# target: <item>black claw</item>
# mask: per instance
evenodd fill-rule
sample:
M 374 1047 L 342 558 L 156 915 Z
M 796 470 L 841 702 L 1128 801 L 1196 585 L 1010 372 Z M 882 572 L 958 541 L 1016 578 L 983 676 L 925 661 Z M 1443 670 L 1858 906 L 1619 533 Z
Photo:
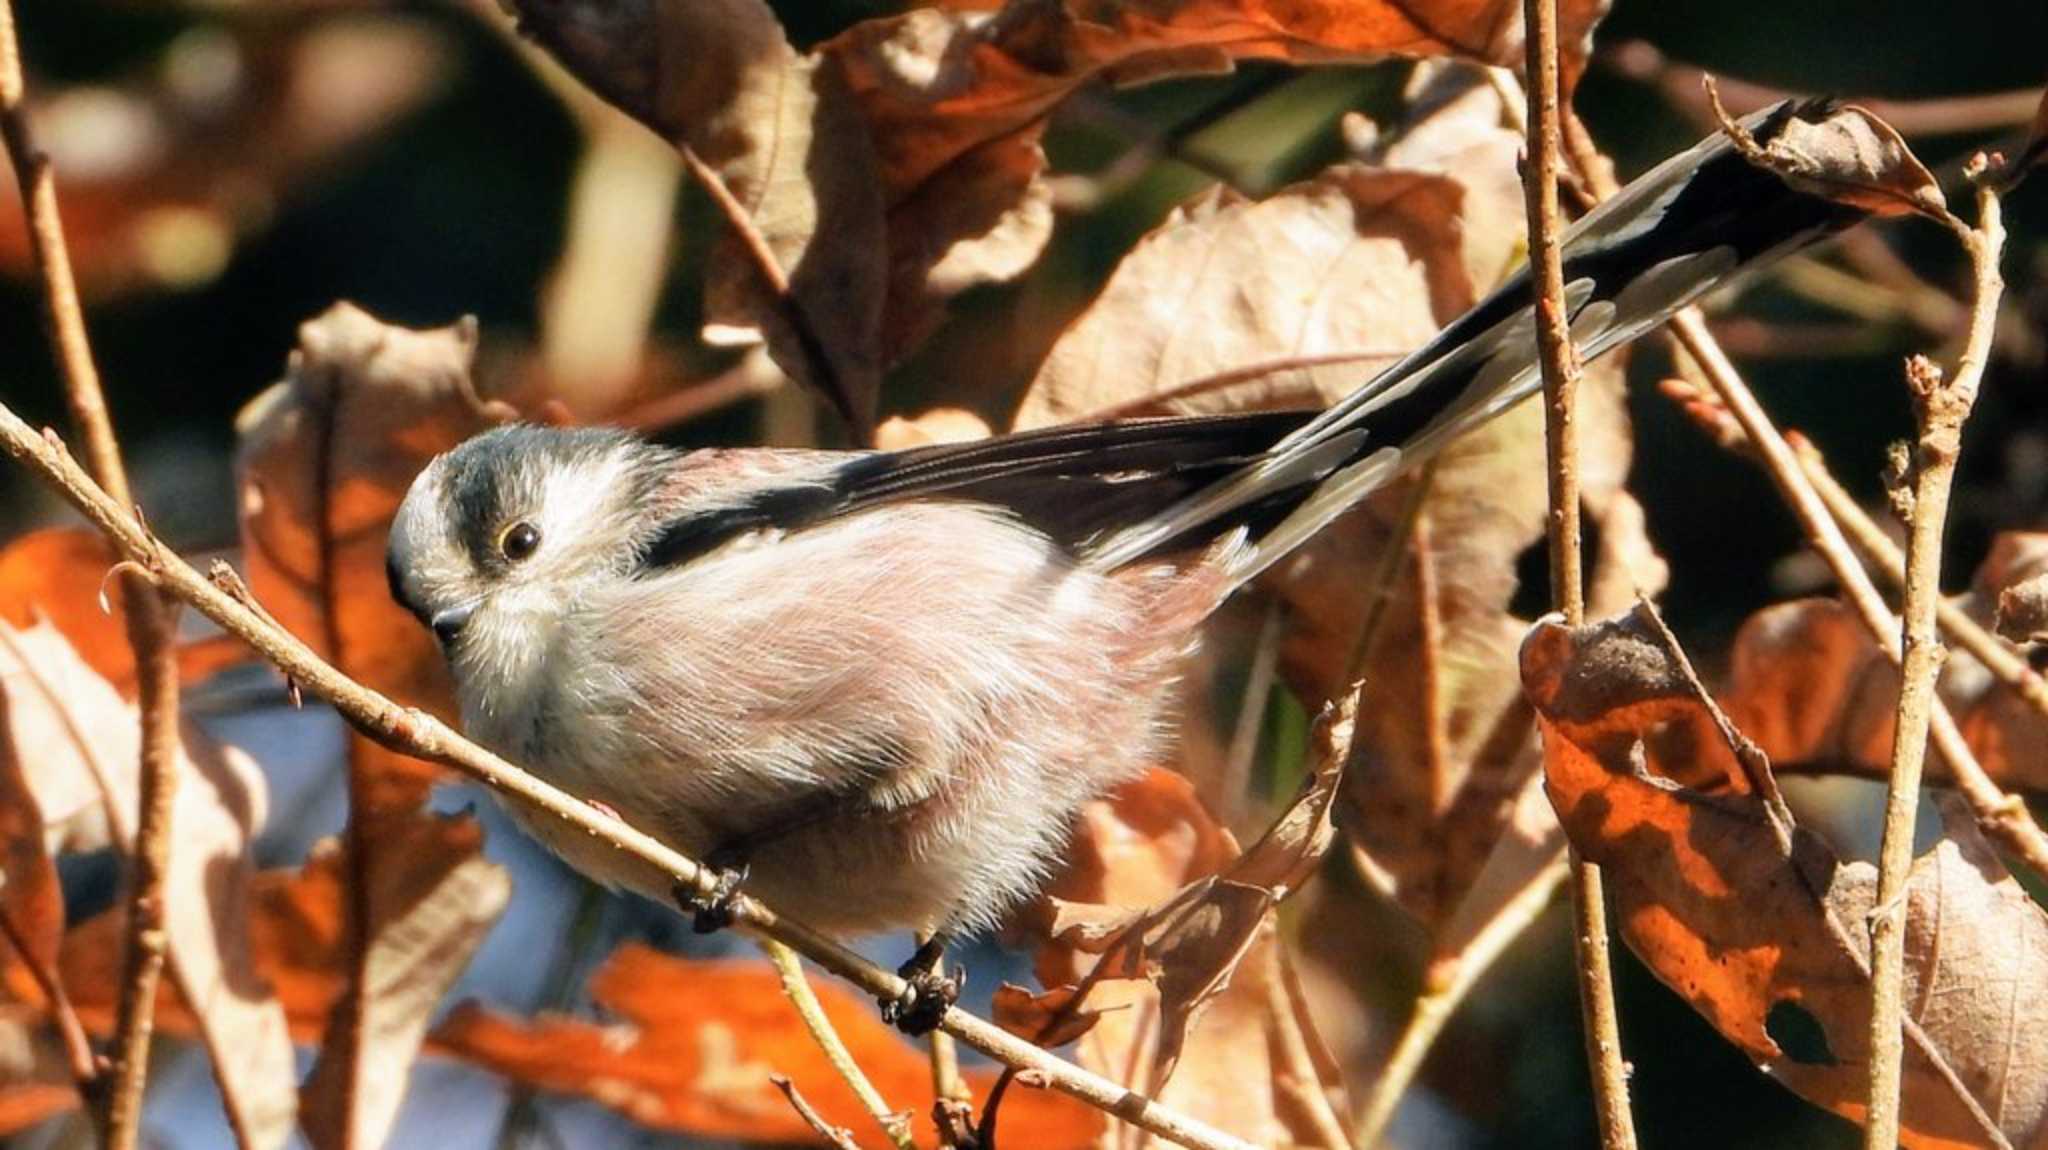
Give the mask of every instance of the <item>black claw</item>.
M 943 957 L 945 944 L 942 938 L 934 938 L 921 945 L 918 950 L 897 972 L 908 984 L 897 997 L 880 1000 L 881 1012 L 884 1021 L 913 1037 L 921 1036 L 935 1030 L 948 1009 L 956 1003 L 966 979 L 966 968 L 957 966 L 947 973 L 940 974 L 936 968 Z
M 692 914 L 694 933 L 709 934 L 731 927 L 736 920 L 736 905 L 748 873 L 748 866 L 744 862 L 724 866 L 713 860 L 705 865 L 714 873 L 714 889 L 708 894 L 702 894 L 697 889 L 679 884 L 674 891 L 674 896 L 681 907 Z

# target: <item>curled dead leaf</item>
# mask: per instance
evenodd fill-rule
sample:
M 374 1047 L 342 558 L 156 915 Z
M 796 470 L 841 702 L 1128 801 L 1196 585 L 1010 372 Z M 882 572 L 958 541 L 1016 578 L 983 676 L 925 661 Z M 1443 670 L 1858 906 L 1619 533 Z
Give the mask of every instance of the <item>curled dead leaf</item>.
M 510 875 L 483 857 L 481 828 L 473 819 L 417 814 L 402 821 L 386 820 L 378 829 L 378 848 L 406 861 L 405 865 L 368 868 L 368 889 L 350 895 L 369 915 L 361 973 L 334 1004 L 322 1047 L 303 1088 L 304 1130 L 316 1148 L 382 1143 L 396 1121 L 410 1075 L 397 1072 L 413 1064 L 439 1004 L 500 916 L 512 895 Z
M 1761 149 L 1760 161 L 1802 191 L 1855 206 L 1880 216 L 1914 213 L 1940 217 L 1947 215 L 1947 204 L 1938 183 L 1892 127 L 1868 109 L 1852 104 L 1835 108 L 1819 119 L 1789 118 L 1783 130 Z
M 384 568 L 387 527 L 413 478 L 432 457 L 513 414 L 508 406 L 479 399 L 468 375 L 477 339 L 474 321 L 423 331 L 387 325 L 344 302 L 303 325 L 285 378 L 251 401 L 237 417 L 237 463 L 240 524 L 249 585 L 274 619 L 358 681 L 396 699 L 449 715 L 453 694 L 432 635 L 390 598 Z M 421 800 L 434 773 L 429 766 L 352 735 L 351 758 L 368 780 L 367 794 L 376 810 L 410 808 Z
M 1805 1097 L 1854 1121 L 1866 1100 L 1870 991 L 1865 928 L 1875 876 L 1867 863 L 1841 864 L 1822 840 L 1790 824 L 1736 781 L 1712 794 L 1684 784 L 1686 780 L 1732 779 L 1709 707 L 1641 613 L 1575 630 L 1551 620 L 1536 625 L 1522 648 L 1523 679 L 1545 733 L 1547 787 L 1566 831 L 1583 856 L 1602 865 L 1624 939 L 1651 970 L 1759 1066 Z M 1950 820 L 1948 839 L 1914 864 L 1907 931 L 1907 1030 L 1902 1141 L 1910 1147 L 2035 1145 L 2048 1127 L 2048 1063 L 2035 1048 L 2048 1020 L 2041 997 L 2017 992 L 2048 974 L 2048 920 L 1963 820 Z
M 1079 1043 L 1083 1063 L 1199 1115 L 1226 1118 L 1232 1129 L 1260 1141 L 1306 1137 L 1298 1114 L 1277 1096 L 1246 1099 L 1244 1083 L 1272 1080 L 1245 1066 L 1248 1042 L 1264 1044 L 1271 1028 L 1298 1023 L 1273 1017 L 1280 958 L 1273 909 L 1312 875 L 1334 838 L 1331 816 L 1354 723 L 1351 714 L 1331 712 L 1316 723 L 1312 769 L 1295 799 L 1251 850 L 1242 854 L 1206 814 L 1186 780 L 1161 770 L 1087 811 L 1075 865 L 1052 890 L 1050 917 L 1036 924 L 1044 940 L 1036 965 L 1043 984 L 1060 988 L 1037 997 L 1019 992 L 1009 1004 L 1020 1026 Z M 1216 1098 L 1217 1081 L 1226 1076 L 1239 1085 L 1228 1103 Z M 1127 903 L 1109 892 L 1153 891 L 1150 903 Z M 1099 869 L 1099 859 L 1115 851 L 1121 865 Z
M 1037 993 L 1016 984 L 1002 983 L 995 991 L 992 1002 L 991 1018 L 1013 1034 L 1047 1048 L 1062 1046 L 1078 1040 L 1095 1026 L 1101 1013 L 1079 1005 L 1080 989 L 1070 984 Z
M 1754 614 L 1737 633 L 1724 701 L 1732 717 L 1784 771 L 1844 772 L 1882 778 L 1889 770 L 1899 673 L 1853 611 L 1835 600 L 1809 599 L 1776 605 Z M 1987 773 L 2004 789 L 2048 792 L 2048 720 L 2034 704 L 1993 675 L 1966 650 L 1951 649 L 1939 679 L 1940 690 Z M 2030 588 L 2039 587 L 2048 566 L 2048 535 L 2015 532 L 2000 535 L 1957 607 L 1984 623 L 2010 609 L 2014 619 L 2025 619 Z M 1929 756 L 1928 782 L 1942 786 L 1951 776 L 1939 756 Z
M 512 5 L 522 27 L 594 91 L 700 159 L 728 196 L 732 218 L 706 271 L 706 339 L 723 345 L 765 342 L 778 367 L 826 395 L 863 435 L 872 421 L 881 371 L 880 328 L 888 273 L 883 202 L 868 133 L 833 59 L 800 55 L 790 46 L 773 11 L 763 0 L 598 4 L 583 0 L 522 0 Z
M 797 1081 L 828 1124 L 866 1130 L 872 1120 L 784 1000 L 776 974 L 765 963 L 679 958 L 631 943 L 615 952 L 591 981 L 590 994 L 617 1022 L 605 1025 L 557 1015 L 522 1021 L 469 1002 L 457 1008 L 433 1031 L 433 1048 L 540 1088 L 592 1099 L 654 1129 L 690 1132 L 706 1138 L 776 1143 L 808 1143 L 813 1133 L 772 1084 L 776 1073 Z M 873 1006 L 834 981 L 815 986 L 824 1012 L 883 1098 L 928 1113 L 933 1095 L 926 1055 L 877 1019 Z M 1075 1150 L 1094 1145 L 1103 1127 L 1102 1115 L 1061 1094 L 1014 1090 L 1003 1107 L 1002 1144 Z M 995 1077 L 984 1069 L 968 1069 L 965 1077 L 976 1093 L 985 1093 Z
M 293 1129 L 298 1094 L 285 1014 L 254 959 L 250 939 L 252 884 L 251 843 L 264 818 L 267 790 L 261 772 L 239 751 L 216 744 L 190 723 L 182 725 L 173 816 L 178 836 L 167 879 L 164 914 L 170 987 L 192 1004 L 193 1031 L 209 1050 L 230 1122 L 246 1145 L 283 1146 Z M 53 928 L 62 931 L 62 903 L 46 851 L 91 849 L 132 843 L 137 816 L 140 733 L 137 712 L 46 622 L 20 630 L 0 620 L 0 768 L 14 797 L 0 823 L 9 873 L 1 898 L 7 913 L 32 931 L 40 962 L 61 967 L 68 995 L 84 1010 L 103 991 L 110 1005 L 122 949 L 116 936 L 103 943 L 107 972 L 98 986 L 61 963 Z M 19 991 L 18 971 L 9 970 L 9 988 Z
M 1258 0 L 1190 0 L 1144 5 L 1104 0 L 1014 0 L 997 13 L 933 7 L 858 23 L 808 56 L 796 54 L 762 0 L 601 4 L 586 0 L 517 0 L 521 25 L 589 86 L 672 141 L 689 145 L 717 172 L 760 240 L 789 278 L 790 300 L 769 301 L 730 245 L 714 261 L 710 335 L 746 337 L 759 328 L 785 371 L 835 391 L 857 416 L 872 411 L 879 365 L 899 359 L 931 327 L 936 303 L 972 285 L 1010 279 L 1034 262 L 1051 232 L 1052 213 L 1039 138 L 1049 111 L 1097 78 L 1123 84 L 1228 70 L 1239 59 L 1277 59 L 1306 63 L 1369 59 L 1391 53 L 1513 63 L 1521 57 L 1519 11 L 1511 6 L 1343 0 L 1277 7 Z M 1570 0 L 1563 13 L 1569 73 L 1575 76 L 1605 0 Z M 815 357 L 830 363 L 834 380 L 818 379 Z

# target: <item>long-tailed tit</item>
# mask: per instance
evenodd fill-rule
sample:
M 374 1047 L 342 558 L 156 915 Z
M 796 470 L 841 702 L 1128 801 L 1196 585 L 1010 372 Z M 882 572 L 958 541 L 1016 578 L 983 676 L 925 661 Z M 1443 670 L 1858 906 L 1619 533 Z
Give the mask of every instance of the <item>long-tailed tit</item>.
M 1082 426 L 890 453 L 762 449 L 670 451 L 609 430 L 508 427 L 478 436 L 430 464 L 406 496 L 388 541 L 392 594 L 434 630 L 452 667 L 467 731 L 568 791 L 608 806 L 650 833 L 737 876 L 779 910 L 836 933 L 907 927 L 942 937 L 989 926 L 1047 877 L 1078 808 L 1159 757 L 1174 671 L 1206 616 L 1237 587 L 1416 462 L 1539 389 L 1527 278 L 1518 276 L 1422 347 L 1323 413 L 1261 413 Z M 1719 134 L 1656 168 L 1570 229 L 1565 246 L 1566 299 L 1580 353 L 1592 357 L 1644 334 L 1718 283 L 1860 220 L 1859 209 L 1801 192 L 1741 158 Z M 667 880 L 544 817 L 525 825 L 572 864 L 600 881 L 666 897 Z M 1818 107 L 1781 105 L 1749 122 L 1764 142 Z M 943 1012 L 944 987 L 923 977 L 921 1025 Z

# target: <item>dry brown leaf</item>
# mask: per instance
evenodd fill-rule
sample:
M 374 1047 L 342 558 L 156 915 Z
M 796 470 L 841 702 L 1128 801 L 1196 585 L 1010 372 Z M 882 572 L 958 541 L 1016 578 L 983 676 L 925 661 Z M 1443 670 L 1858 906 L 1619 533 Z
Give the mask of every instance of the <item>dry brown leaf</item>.
M 1846 772 L 1882 777 L 1889 773 L 1899 675 L 1852 610 L 1834 600 L 1810 599 L 1776 605 L 1754 614 L 1737 633 L 1724 702 L 1732 718 L 1785 770 Z M 1963 648 L 1953 648 L 1942 670 L 1939 689 L 1987 772 L 2002 788 L 2048 792 L 2048 716 L 1993 676 Z M 2037 580 L 2048 565 L 2048 534 L 2010 533 L 2000 536 L 1957 607 L 1988 624 L 2009 592 Z M 1930 756 L 1926 766 L 1930 783 L 1947 783 L 1949 770 L 1939 756 Z
M 1079 988 L 1073 985 L 1059 986 L 1047 991 L 1035 993 L 1024 987 L 1006 982 L 998 986 L 992 997 L 991 1018 L 1012 1033 L 1046 1048 L 1055 1048 L 1076 1041 L 1092 1029 L 1101 1013 L 1078 1004 Z
M 368 909 L 371 939 L 360 983 L 349 986 L 348 997 L 335 1003 L 325 1044 L 304 1085 L 302 1126 L 315 1148 L 381 1144 L 387 1139 L 408 1086 L 409 1074 L 437 1005 L 465 968 L 510 899 L 512 881 L 503 869 L 481 856 L 481 827 L 472 820 L 418 815 L 402 827 L 380 826 L 377 847 L 404 864 L 371 868 L 369 889 L 356 895 Z
M 857 25 L 821 49 L 842 61 L 877 143 L 891 216 L 908 201 L 941 202 L 946 195 L 969 201 L 971 189 L 1002 186 L 1022 189 L 1043 164 L 1037 141 L 1044 116 L 1066 96 L 1097 78 L 1123 84 L 1226 70 L 1242 59 L 1275 59 L 1305 64 L 1370 58 L 1388 54 L 1423 56 L 1455 55 L 1497 64 L 1517 64 L 1521 57 L 1520 11 L 1513 6 L 1454 0 L 1400 4 L 1377 0 L 1321 0 L 1283 5 L 1257 0 L 1013 0 L 998 12 L 921 10 Z M 1576 76 L 1592 26 L 1606 10 L 1602 0 L 1571 0 L 1561 14 L 1570 73 Z M 927 248 L 950 249 L 961 237 L 943 233 Z M 992 227 L 971 236 L 994 235 L 1003 229 Z
M 1465 74 L 1440 77 L 1441 102 L 1376 164 L 1344 163 L 1254 203 L 1221 186 L 1175 212 L 1128 254 L 1085 314 L 1062 334 L 1034 378 L 1015 421 L 1020 430 L 1083 418 L 1209 379 L 1265 365 L 1280 369 L 1231 386 L 1158 403 L 1155 409 L 1178 414 L 1274 407 L 1323 406 L 1340 398 L 1469 308 L 1512 267 L 1521 239 L 1521 208 L 1514 163 L 1522 137 L 1501 126 L 1499 101 L 1492 89 Z M 1347 362 L 1315 362 L 1338 354 L 1358 356 Z
M 880 331 L 887 272 L 883 201 L 868 134 L 834 61 L 797 54 L 764 0 L 682 0 L 630 5 L 593 4 L 588 0 L 517 0 L 520 25 L 588 86 L 677 145 L 693 150 L 718 176 L 787 279 L 789 298 L 778 300 L 740 241 L 726 234 L 706 274 L 707 338 L 719 343 L 765 342 L 776 363 L 793 378 L 819 389 L 861 428 L 872 422 L 881 372 Z
M 1052 214 L 1039 139 L 1045 116 L 1065 97 L 1098 78 L 1119 84 L 1225 70 L 1243 58 L 1309 63 L 1367 59 L 1386 54 L 1457 55 L 1503 64 L 1520 59 L 1519 9 L 1454 0 L 1423 4 L 1343 0 L 1280 7 L 1260 0 L 1016 0 L 997 14 L 925 9 L 857 24 L 806 58 L 795 54 L 761 0 L 600 5 L 588 0 L 518 0 L 522 26 L 595 90 L 670 139 L 691 144 L 719 172 L 791 278 L 793 296 L 857 412 L 871 411 L 878 366 L 899 359 L 933 325 L 936 302 L 973 285 L 1012 278 L 1035 261 L 1051 231 Z M 779 364 L 802 377 L 810 353 L 776 322 L 742 265 L 724 257 L 712 275 L 714 317 L 767 330 Z M 1574 76 L 1605 0 L 1571 0 L 1563 14 Z M 721 308 L 718 291 L 742 285 L 737 307 Z
M 49 528 L 22 535 L 0 550 L 0 619 L 24 629 L 45 618 L 55 625 L 88 664 L 127 698 L 133 699 L 136 689 L 133 650 L 127 638 L 123 597 L 113 593 L 108 576 L 120 557 L 99 533 L 80 528 Z M 182 680 L 194 683 L 229 665 L 245 661 L 251 656 L 238 640 L 220 637 L 181 644 L 177 653 Z
M 1602 865 L 1623 936 L 1647 965 L 1758 1065 L 1816 1104 L 1857 1120 L 1867 1097 L 1869 982 L 1865 922 L 1875 878 L 1868 864 L 1841 864 L 1821 840 L 1779 822 L 1729 769 L 1710 716 L 1648 623 L 1636 615 L 1576 631 L 1548 621 L 1533 629 L 1521 653 L 1524 682 L 1545 730 L 1547 787 L 1569 836 L 1585 857 Z M 2039 1050 L 2048 1002 L 2026 990 L 2048 977 L 2048 918 L 2016 885 L 1963 820 L 1952 820 L 1949 839 L 1913 867 L 1906 945 L 1909 1012 L 1902 1141 L 1910 1147 L 2035 1145 L 2048 1130 L 2048 1059 Z M 1730 779 L 1724 794 L 1706 794 L 1679 780 Z
M 193 1005 L 197 1032 L 211 1055 L 231 1123 L 247 1146 L 281 1146 L 290 1137 L 296 1106 L 294 1068 L 284 1012 L 257 968 L 250 950 L 251 841 L 263 818 L 267 794 L 261 773 L 241 752 L 216 745 L 191 724 L 184 725 L 173 819 L 176 830 L 166 889 L 165 923 L 171 984 Z M 137 714 L 46 622 L 22 631 L 0 621 L 0 696 L 4 696 L 5 727 L 0 733 L 24 768 L 21 777 L 43 825 L 7 828 L 45 836 L 35 847 L 82 849 L 133 841 L 141 739 Z M 27 910 L 9 883 L 8 911 Z M 73 997 L 89 998 L 89 991 L 65 976 Z M 9 861 L 33 848 L 10 840 Z M 24 898 L 49 897 L 38 883 L 25 889 Z M 110 962 L 119 962 L 120 946 L 109 945 Z
M 1218 1109 L 1217 1078 L 1234 1076 L 1241 1094 L 1247 1081 L 1271 1081 L 1242 1068 L 1246 1042 L 1265 1042 L 1277 1020 L 1271 1017 L 1272 981 L 1280 976 L 1272 910 L 1311 876 L 1335 836 L 1330 821 L 1353 724 L 1349 714 L 1325 716 L 1317 723 L 1313 766 L 1297 798 L 1252 849 L 1238 856 L 1228 835 L 1213 824 L 1185 780 L 1162 770 L 1088 811 L 1074 866 L 1047 898 L 1052 915 L 1038 924 L 1045 940 L 1037 962 L 1041 981 L 1052 987 L 1087 986 L 1085 1018 L 1080 1001 L 1060 989 L 1010 1003 L 1021 1033 L 1049 1032 L 1060 1041 L 1080 1038 L 1083 1062 L 1163 1101 L 1174 1098 L 1257 1142 L 1307 1136 L 1289 1123 L 1299 1118 L 1276 1094 L 1251 1108 Z M 1177 874 L 1185 879 L 1180 887 L 1137 904 L 1123 898 L 1168 884 Z M 1246 1121 L 1265 1121 L 1266 1133 L 1247 1128 Z
M 11 732 L 15 729 L 13 696 L 20 686 L 15 675 L 5 672 L 8 660 L 0 656 L 0 865 L 5 865 L 0 874 L 0 913 L 7 916 L 13 935 L 22 941 L 24 954 L 10 946 L 0 950 L 0 972 L 4 972 L 6 995 L 41 1008 L 50 1005 L 26 963 L 44 971 L 54 971 L 65 926 L 65 905 L 57 871 L 45 839 L 51 829 L 25 761 Z M 25 1049 L 33 1045 L 35 1032 L 10 1033 L 6 1040 L 10 1046 Z M 43 1018 L 8 1018 L 9 1025 L 20 1023 L 42 1029 Z M 63 784 L 43 777 L 44 787 Z
M 472 320 L 424 332 L 386 325 L 345 303 L 302 325 L 286 378 L 252 401 L 238 417 L 238 474 L 243 544 L 252 590 L 278 621 L 359 682 L 407 703 L 449 715 L 453 698 L 443 660 L 426 630 L 390 597 L 384 568 L 387 527 L 413 478 L 433 456 L 513 413 L 506 404 L 480 401 L 468 376 L 477 336 Z M 338 1132 L 336 1095 L 359 1100 L 357 1136 L 381 1141 L 405 1078 L 406 1024 L 371 996 L 343 998 L 340 1028 L 329 1032 L 321 1075 L 345 1066 L 363 1079 L 352 1087 L 319 1076 L 321 1121 L 313 1129 Z M 420 861 L 381 847 L 404 836 L 435 775 L 434 767 L 350 734 L 351 790 L 363 839 L 381 846 L 364 858 L 365 881 L 372 891 L 400 890 Z M 407 924 L 402 914 L 375 918 L 361 977 L 375 981 L 385 947 L 418 944 L 381 933 Z
M 1817 122 L 1795 117 L 1762 149 L 1767 162 L 1797 189 L 1850 204 L 1881 216 L 1914 213 L 1941 216 L 1948 210 L 1938 182 L 1912 153 L 1898 133 L 1874 113 L 1855 105 L 1845 105 Z
M 2001 591 L 1997 602 L 1995 629 L 1999 635 L 2020 643 L 2048 641 L 2048 571 L 2008 586 Z
M 394 698 L 447 715 L 452 710 L 452 688 L 430 633 L 390 598 L 384 566 L 387 527 L 413 478 L 432 457 L 511 414 L 502 404 L 481 404 L 468 377 L 477 335 L 472 321 L 423 332 L 387 325 L 344 302 L 303 325 L 285 379 L 255 398 L 237 417 L 237 463 L 242 537 L 250 586 L 263 606 L 287 629 L 361 683 Z M 409 809 L 424 799 L 434 768 L 351 735 L 352 768 L 367 776 L 372 811 Z
M 400 1099 L 421 1037 L 453 974 L 459 973 L 509 896 L 508 878 L 480 855 L 481 830 L 471 819 L 414 813 L 392 818 L 384 846 L 407 861 L 371 895 L 380 946 L 371 956 L 374 1003 L 368 1040 L 387 1061 L 359 1087 L 359 1106 L 371 1112 L 390 1108 Z M 255 967 L 267 981 L 294 1041 L 319 1048 L 349 978 L 346 881 L 341 848 L 330 839 L 317 845 L 302 869 L 255 874 L 250 890 L 247 936 Z M 87 1028 L 102 1035 L 110 1030 L 120 977 L 123 912 L 118 906 L 72 930 L 63 939 L 61 975 Z M 316 1139 L 337 1137 L 342 1129 L 329 1082 L 307 1084 L 303 1122 Z M 187 1037 L 199 1031 L 193 1001 L 170 983 L 157 1005 L 158 1030 Z M 281 1066 L 290 1085 L 289 1045 Z M 359 1119 L 362 1138 L 378 1132 Z
M 61 632 L 89 667 L 127 696 L 133 697 L 135 674 L 134 654 L 126 633 L 123 596 L 112 594 L 107 575 L 120 558 L 101 534 L 80 528 L 50 528 L 22 535 L 0 550 L 0 619 L 17 628 L 28 628 L 45 618 Z
M 679 958 L 630 943 L 614 953 L 589 986 L 595 1002 L 618 1020 L 608 1026 L 556 1015 L 524 1022 L 469 1003 L 457 1008 L 433 1033 L 433 1048 L 543 1089 L 593 1099 L 648 1127 L 753 1143 L 814 1144 L 814 1135 L 770 1081 L 773 1074 L 788 1076 L 832 1125 L 867 1131 L 873 1123 L 842 1078 L 831 1068 L 786 1001 L 774 972 L 764 963 Z M 884 1099 L 924 1114 L 933 1097 L 927 1056 L 877 1019 L 872 1004 L 836 983 L 821 982 L 815 988 L 825 1013 Z M 1004 1103 L 999 1141 L 1004 1145 L 1080 1150 L 1093 1145 L 1104 1124 L 1100 1114 L 1067 1097 L 1040 1090 L 1012 1090 Z M 977 1094 L 985 1094 L 994 1077 L 987 1070 L 969 1069 L 965 1077 Z

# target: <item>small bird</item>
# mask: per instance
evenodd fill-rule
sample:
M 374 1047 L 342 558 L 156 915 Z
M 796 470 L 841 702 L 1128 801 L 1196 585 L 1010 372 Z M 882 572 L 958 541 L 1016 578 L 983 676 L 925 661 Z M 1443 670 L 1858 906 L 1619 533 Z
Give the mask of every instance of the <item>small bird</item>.
M 907 927 L 929 938 L 903 971 L 912 988 L 884 1011 L 913 1032 L 936 1024 L 959 984 L 931 973 L 948 937 L 989 927 L 1049 876 L 1081 804 L 1138 774 L 1166 750 L 1169 691 L 1202 622 L 1231 592 L 1408 467 L 1539 389 L 1529 284 L 1520 276 L 1331 409 L 1135 421 L 1073 427 L 888 453 L 766 449 L 669 450 L 612 430 L 508 426 L 477 436 L 432 462 L 411 486 L 389 533 L 391 593 L 435 633 L 454 675 L 465 728 L 476 740 L 719 870 L 719 896 L 695 903 L 700 930 L 726 922 L 739 881 L 783 913 L 841 935 Z M 1577 345 L 1589 358 L 1644 334 L 1718 283 L 1858 221 L 1862 209 L 1805 193 L 1741 158 L 1720 134 L 1656 168 L 1570 229 L 1565 246 L 1566 298 Z M 665 899 L 668 880 L 544 816 L 524 825 L 593 879 Z M 1785 103 L 1749 119 L 1762 143 L 1825 106 Z

